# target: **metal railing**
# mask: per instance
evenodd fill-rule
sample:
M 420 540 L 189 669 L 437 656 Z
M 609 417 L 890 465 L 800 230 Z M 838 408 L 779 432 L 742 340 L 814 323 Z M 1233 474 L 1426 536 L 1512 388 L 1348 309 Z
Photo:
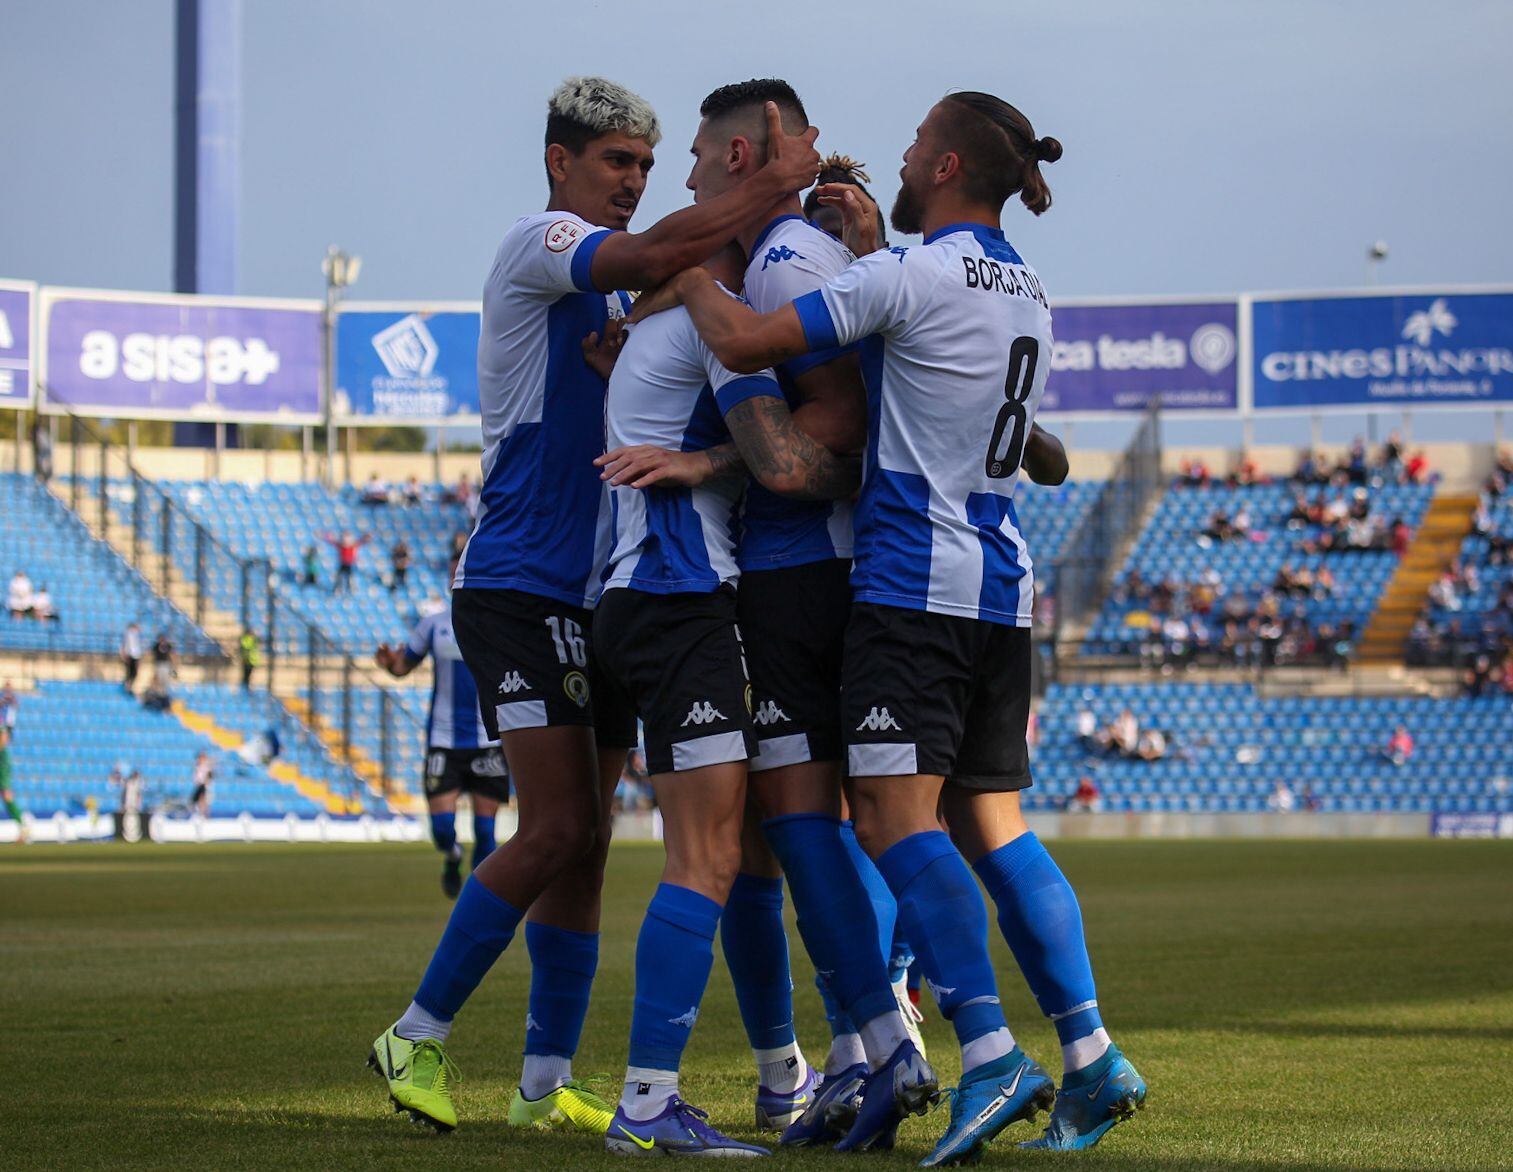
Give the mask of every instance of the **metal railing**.
M 1151 500 L 1163 485 L 1159 404 L 1151 403 L 1113 472 L 1076 528 L 1068 536 L 1054 567 L 1054 616 L 1050 635 L 1054 647 L 1066 642 L 1072 627 L 1084 626 L 1098 610 L 1117 570 L 1117 559 L 1135 533 Z
M 397 795 L 413 788 L 415 779 L 397 776 L 396 767 L 423 749 L 424 727 L 371 670 L 295 606 L 282 589 L 280 571 L 269 559 L 241 556 L 192 513 L 191 506 L 139 471 L 126 451 L 88 419 L 68 413 L 70 470 L 61 494 L 76 515 L 105 538 L 114 528 L 115 547 L 150 587 L 193 621 L 196 646 L 182 649 L 191 657 L 217 661 L 222 668 L 234 655 L 243 631 L 255 635 L 260 661 L 253 679 L 260 679 L 298 735 L 308 735 L 286 706 L 291 700 L 307 707 L 310 727 L 322 732 L 329 755 L 352 774 L 350 781 L 360 786 L 364 764 L 376 765 L 384 795 Z M 358 712 L 362 695 L 376 693 L 377 722 L 371 739 L 360 736 Z

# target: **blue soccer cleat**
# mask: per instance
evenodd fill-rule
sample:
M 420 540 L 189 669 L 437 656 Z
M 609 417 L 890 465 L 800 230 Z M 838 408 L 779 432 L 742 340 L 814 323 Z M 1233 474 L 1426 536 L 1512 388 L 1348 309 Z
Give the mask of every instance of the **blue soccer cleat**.
M 1010 1053 L 971 1071 L 951 1094 L 950 1120 L 946 1131 L 931 1154 L 920 1165 L 928 1167 L 974 1162 L 979 1158 L 985 1145 L 1012 1123 L 1033 1118 L 1042 1110 L 1049 1110 L 1055 1100 L 1055 1085 L 1045 1070 L 1017 1046 Z
M 782 1146 L 802 1147 L 839 1139 L 849 1131 L 856 1117 L 867 1075 L 866 1065 L 858 1064 L 823 1080 L 809 1103 L 784 1131 L 779 1141 Z
M 661 1113 L 646 1121 L 636 1121 L 629 1118 L 622 1108 L 618 1109 L 605 1136 L 606 1152 L 635 1156 L 755 1157 L 771 1155 L 767 1149 L 737 1141 L 720 1133 L 707 1123 L 707 1113 L 674 1096 Z
M 923 1114 L 938 1095 L 937 1075 L 910 1040 L 900 1044 L 885 1064 L 867 1077 L 856 1119 L 846 1136 L 834 1146 L 836 1151 L 858 1151 L 891 1148 L 899 1122 L 908 1114 Z
M 1116 1047 L 1110 1045 L 1108 1051 L 1095 1062 L 1075 1075 L 1075 1084 L 1064 1083 L 1057 1094 L 1049 1123 L 1042 1137 L 1019 1145 L 1028 1148 L 1058 1150 L 1076 1150 L 1090 1148 L 1116 1123 L 1129 1119 L 1144 1106 L 1147 1090 L 1144 1080 Z
M 755 1122 L 758 1130 L 782 1132 L 797 1120 L 809 1105 L 814 1102 L 820 1083 L 820 1077 L 812 1067 L 808 1067 L 805 1077 L 798 1088 L 791 1092 L 776 1092 L 759 1085 L 755 1107 Z

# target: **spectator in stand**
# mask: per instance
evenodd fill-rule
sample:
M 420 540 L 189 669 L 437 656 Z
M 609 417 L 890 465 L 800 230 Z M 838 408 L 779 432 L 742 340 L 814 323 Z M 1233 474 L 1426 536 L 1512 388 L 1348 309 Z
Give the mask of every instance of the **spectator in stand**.
M 1400 432 L 1393 430 L 1388 435 L 1382 446 L 1378 466 L 1394 480 L 1399 479 L 1404 453 L 1404 448 Z
M 1415 747 L 1415 742 L 1405 726 L 1398 725 L 1382 751 L 1382 756 L 1395 766 L 1400 767 L 1406 764 L 1411 760 Z
M 157 637 L 151 650 L 152 664 L 152 676 L 142 701 L 144 706 L 156 711 L 166 711 L 171 705 L 171 684 L 176 674 L 177 662 L 176 649 L 167 632 L 163 631 Z
M 1214 511 L 1210 516 L 1204 528 L 1201 532 L 1201 536 L 1212 542 L 1220 543 L 1238 538 L 1239 534 L 1227 511 L 1221 508 Z
M 1254 461 L 1244 457 L 1227 477 L 1226 482 L 1232 487 L 1245 487 L 1269 483 L 1269 478 L 1263 475 Z
M 1125 708 L 1107 728 L 1107 743 L 1110 749 L 1121 756 L 1129 757 L 1134 755 L 1138 747 L 1140 732 L 1139 724 L 1132 710 Z
M 201 818 L 208 818 L 210 813 L 211 793 L 215 778 L 215 766 L 208 752 L 202 751 L 196 755 L 192 776 L 193 786 L 189 804 Z
M 1403 467 L 1401 478 L 1402 482 L 1416 485 L 1423 482 L 1428 472 L 1428 460 L 1426 454 L 1422 449 L 1417 449 Z
M 60 618 L 45 582 L 39 588 L 33 596 L 32 605 L 32 616 L 40 622 L 57 622 Z
M 12 617 L 17 619 L 31 617 L 33 608 L 33 599 L 34 591 L 32 582 L 24 570 L 17 569 L 8 586 L 6 607 Z
M 1447 570 L 1429 589 L 1429 599 L 1434 606 L 1447 611 L 1459 611 L 1461 607 L 1461 600 L 1458 593 L 1454 574 Z
M 350 593 L 353 585 L 353 575 L 358 559 L 361 547 L 371 540 L 371 533 L 365 533 L 355 538 L 349 531 L 344 531 L 338 536 L 322 535 L 322 540 L 334 547 L 337 554 L 337 571 L 333 586 L 333 593 L 345 592 Z
M 1278 779 L 1272 792 L 1267 799 L 1267 807 L 1270 811 L 1280 813 L 1291 813 L 1296 807 L 1297 803 L 1294 793 L 1285 781 Z
M 367 506 L 387 506 L 390 502 L 390 490 L 388 484 L 381 479 L 377 471 L 372 471 L 361 493 L 361 503 Z
M 119 790 L 117 810 L 122 815 L 139 815 L 142 811 L 143 790 L 144 786 L 140 772 L 124 761 L 118 761 L 113 765 L 108 777 L 108 782 Z
M 1079 778 L 1075 791 L 1067 800 L 1066 808 L 1068 812 L 1088 813 L 1097 812 L 1102 809 L 1103 803 L 1101 792 L 1091 777 L 1085 775 Z
M 301 555 L 301 573 L 300 582 L 302 586 L 311 586 L 318 585 L 319 575 L 319 550 L 314 544 L 305 546 Z
M 1096 715 L 1091 709 L 1084 705 L 1079 707 L 1075 717 L 1075 730 L 1079 745 L 1085 751 L 1091 753 L 1100 752 L 1103 747 L 1099 742 L 1097 737 L 1098 729 Z
M 1305 812 L 1316 813 L 1322 810 L 1322 801 L 1309 784 L 1305 784 L 1303 791 L 1299 799 L 1300 806 Z
M 1362 437 L 1357 436 L 1351 444 L 1342 467 L 1346 473 L 1351 483 L 1359 485 L 1366 484 L 1368 477 L 1368 465 L 1365 441 Z
M 391 592 L 399 590 L 406 586 L 408 570 L 411 564 L 412 558 L 410 550 L 406 542 L 401 538 L 395 543 L 390 552 L 391 566 L 392 573 L 390 587 Z
M 131 622 L 126 628 L 122 636 L 119 653 L 123 668 L 123 690 L 129 693 L 133 691 L 141 660 L 145 653 L 144 640 L 139 623 Z
M 242 676 L 242 689 L 250 692 L 252 676 L 260 664 L 260 645 L 256 634 L 249 628 L 244 628 L 238 642 L 238 652 Z
M 1292 507 L 1287 515 L 1285 523 L 1288 530 L 1295 530 L 1306 528 L 1310 523 L 1312 515 L 1307 497 L 1303 491 L 1294 492 Z
M 422 487 L 416 475 L 412 474 L 406 479 L 402 490 L 404 503 L 411 507 L 421 504 L 423 499 Z
M 1184 459 L 1179 466 L 1179 481 L 1183 486 L 1207 488 L 1211 480 L 1211 470 L 1200 458 Z
M 1156 729 L 1146 729 L 1140 735 L 1136 748 L 1135 755 L 1144 762 L 1151 763 L 1164 759 L 1168 750 L 1168 743 L 1165 734 Z

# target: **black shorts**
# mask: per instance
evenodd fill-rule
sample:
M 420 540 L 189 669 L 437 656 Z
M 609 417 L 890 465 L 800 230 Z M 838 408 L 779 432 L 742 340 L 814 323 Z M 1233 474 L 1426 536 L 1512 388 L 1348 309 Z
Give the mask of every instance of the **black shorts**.
M 1031 631 L 975 619 L 857 602 L 846 631 L 842 711 L 851 777 L 937 774 L 962 787 L 994 791 L 1015 791 L 1031 785 L 1026 734 L 1031 695 Z
M 427 751 L 424 784 L 427 797 L 462 792 L 504 803 L 509 801 L 511 793 L 508 771 L 502 752 L 498 747 L 471 749 L 433 748 Z
M 614 689 L 605 687 L 592 650 L 593 612 L 538 595 L 512 590 L 465 588 L 454 591 L 452 609 L 453 629 L 464 659 L 477 684 L 482 717 L 491 738 L 516 730 L 563 726 L 593 726 L 601 748 L 629 748 L 637 742 L 634 711 Z
M 738 590 L 738 620 L 745 644 L 752 685 L 753 715 L 758 737 L 758 754 L 751 763 L 752 772 L 810 761 L 840 761 L 843 757 L 840 714 L 840 686 L 845 632 L 851 606 L 850 561 L 834 558 L 809 564 L 743 573 Z
M 725 587 L 712 593 L 656 594 L 628 588 L 607 589 L 596 612 L 595 646 L 610 682 L 629 696 L 642 720 L 649 773 L 664 774 L 749 759 L 757 744 L 750 712 L 751 694 L 737 622 L 735 592 Z

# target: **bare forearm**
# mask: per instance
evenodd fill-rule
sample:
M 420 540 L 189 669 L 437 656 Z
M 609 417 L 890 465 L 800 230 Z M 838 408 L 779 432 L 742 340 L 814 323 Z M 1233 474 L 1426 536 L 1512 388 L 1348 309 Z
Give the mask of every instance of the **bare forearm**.
M 836 499 L 851 495 L 859 483 L 859 463 L 854 459 L 838 457 L 797 426 L 784 400 L 767 396 L 745 400 L 725 416 L 740 454 L 751 475 L 771 491 L 802 499 Z
M 1058 438 L 1035 424 L 1032 429 L 1026 445 L 1023 466 L 1024 470 L 1035 483 L 1046 485 L 1059 485 L 1065 481 L 1069 473 L 1069 463 L 1064 446 Z
M 770 314 L 758 314 L 745 304 L 727 295 L 703 269 L 690 269 L 676 277 L 676 288 L 680 299 L 690 314 L 702 338 L 722 364 L 732 371 L 744 374 L 756 373 L 806 351 L 807 347 L 796 315 L 790 306 L 785 306 Z

